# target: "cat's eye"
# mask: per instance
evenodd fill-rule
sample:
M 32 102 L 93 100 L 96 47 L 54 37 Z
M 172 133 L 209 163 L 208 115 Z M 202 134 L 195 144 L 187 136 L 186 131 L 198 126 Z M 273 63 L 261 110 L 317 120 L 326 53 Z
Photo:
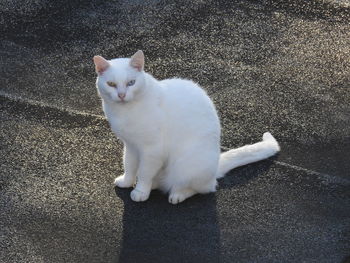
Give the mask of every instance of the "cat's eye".
M 117 84 L 116 83 L 111 81 L 107 81 L 107 85 L 111 86 L 109 87 L 115 87 L 113 88 L 117 87 Z
M 135 84 L 135 80 L 132 80 L 128 82 L 127 85 L 127 86 L 131 86 Z

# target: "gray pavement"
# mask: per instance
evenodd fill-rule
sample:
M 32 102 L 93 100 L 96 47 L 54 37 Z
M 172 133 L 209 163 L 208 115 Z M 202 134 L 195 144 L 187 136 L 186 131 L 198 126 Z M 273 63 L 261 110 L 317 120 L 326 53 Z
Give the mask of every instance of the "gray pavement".
M 343 262 L 350 258 L 350 139 L 350 94 L 349 90 L 350 62 L 350 1 L 279 1 L 275 0 L 257 1 L 158 1 L 29 1 L 1 1 L 0 6 L 0 108 L 0 170 L 0 262 Z M 221 180 L 216 194 L 194 197 L 178 206 L 170 206 L 163 195 L 155 191 L 148 202 L 140 204 L 129 201 L 129 190 L 114 190 L 111 183 L 114 177 L 122 172 L 122 145 L 114 138 L 102 113 L 94 85 L 94 71 L 91 58 L 97 53 L 108 58 L 129 56 L 138 49 L 143 49 L 147 57 L 146 69 L 159 79 L 176 76 L 194 79 L 204 87 L 216 104 L 223 126 L 222 147 L 234 147 L 259 140 L 263 132 L 270 131 L 282 145 L 282 153 L 273 159 L 237 169 Z
M 51 109 L 15 102 L 2 98 L 1 103 L 2 170 L 0 214 L 1 244 L 1 262 L 304 262 L 339 262 L 349 255 L 350 201 L 349 180 L 320 174 L 279 164 L 273 160 L 265 161 L 235 170 L 220 181 L 218 193 L 194 197 L 177 206 L 170 205 L 165 197 L 157 192 L 152 193 L 150 200 L 144 203 L 133 203 L 129 197 L 130 190 L 114 190 L 111 183 L 116 175 L 122 173 L 121 146 L 110 132 L 106 121 L 86 116 L 78 116 Z
M 147 58 L 146 69 L 160 79 L 176 76 L 190 78 L 200 83 L 214 99 L 223 123 L 223 145 L 229 147 L 258 140 L 263 132 L 269 130 L 281 143 L 284 149 L 280 157 L 283 161 L 325 173 L 346 176 L 350 168 L 350 161 L 341 153 L 350 151 L 349 110 L 350 34 L 350 7 L 346 1 L 246 1 L 193 1 L 189 4 L 179 1 L 131 1 L 125 2 L 101 1 L 39 1 L 3 1 L 2 6 L 2 26 L 0 78 L 1 93 L 47 103 L 65 109 L 71 109 L 101 115 L 100 101 L 94 88 L 95 76 L 92 61 L 92 55 L 101 54 L 108 58 L 129 56 L 139 49 L 144 49 Z M 309 158 L 299 157 L 306 152 Z

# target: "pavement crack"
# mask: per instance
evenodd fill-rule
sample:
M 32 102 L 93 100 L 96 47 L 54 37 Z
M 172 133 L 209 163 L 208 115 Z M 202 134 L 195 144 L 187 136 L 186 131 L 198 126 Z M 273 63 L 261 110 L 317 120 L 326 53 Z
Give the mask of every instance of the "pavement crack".
M 71 115 L 76 115 L 95 118 L 100 120 L 104 120 L 106 119 L 104 116 L 100 115 L 77 110 L 69 109 L 46 103 L 29 99 L 25 99 L 22 97 L 9 94 L 4 92 L 0 90 L 0 97 L 5 98 L 3 99 L 9 100 L 13 102 L 19 102 L 25 104 L 29 106 L 33 106 L 38 107 L 45 108 L 58 111 L 61 112 L 67 113 Z

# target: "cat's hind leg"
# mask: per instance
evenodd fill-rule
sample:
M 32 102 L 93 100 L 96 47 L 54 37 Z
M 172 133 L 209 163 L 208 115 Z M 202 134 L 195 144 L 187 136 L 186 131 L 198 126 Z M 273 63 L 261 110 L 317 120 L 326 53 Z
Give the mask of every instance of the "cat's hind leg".
M 199 154 L 196 150 L 195 154 L 192 152 L 188 152 L 169 166 L 169 172 L 165 179 L 165 189 L 169 189 L 169 202 L 173 204 L 177 204 L 198 193 L 203 194 L 209 193 L 215 191 L 217 182 L 215 177 L 217 166 L 218 153 L 215 152 L 205 151 Z
M 168 201 L 172 204 L 177 204 L 184 201 L 186 199 L 196 194 L 197 192 L 190 188 L 183 188 L 185 189 L 180 189 L 173 191 L 170 192 Z
M 181 188 L 177 187 L 173 187 L 170 191 L 168 201 L 173 204 L 177 204 L 196 194 L 205 194 L 216 191 L 216 188 L 217 182 L 215 177 L 212 172 L 212 174 L 207 174 L 207 177 L 203 174 L 198 174 L 198 178 L 194 177 L 188 183 L 186 187 Z

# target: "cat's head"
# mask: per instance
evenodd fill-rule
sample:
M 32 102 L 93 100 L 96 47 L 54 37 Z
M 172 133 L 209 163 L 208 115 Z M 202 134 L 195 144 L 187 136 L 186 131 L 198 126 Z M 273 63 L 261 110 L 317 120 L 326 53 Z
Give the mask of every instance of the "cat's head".
M 100 56 L 94 56 L 94 61 L 97 74 L 97 82 L 96 82 L 99 93 L 104 100 L 120 103 L 126 103 L 135 99 L 142 91 L 145 85 L 145 74 L 143 70 L 144 66 L 144 54 L 140 49 L 130 58 L 122 58 L 107 60 Z

